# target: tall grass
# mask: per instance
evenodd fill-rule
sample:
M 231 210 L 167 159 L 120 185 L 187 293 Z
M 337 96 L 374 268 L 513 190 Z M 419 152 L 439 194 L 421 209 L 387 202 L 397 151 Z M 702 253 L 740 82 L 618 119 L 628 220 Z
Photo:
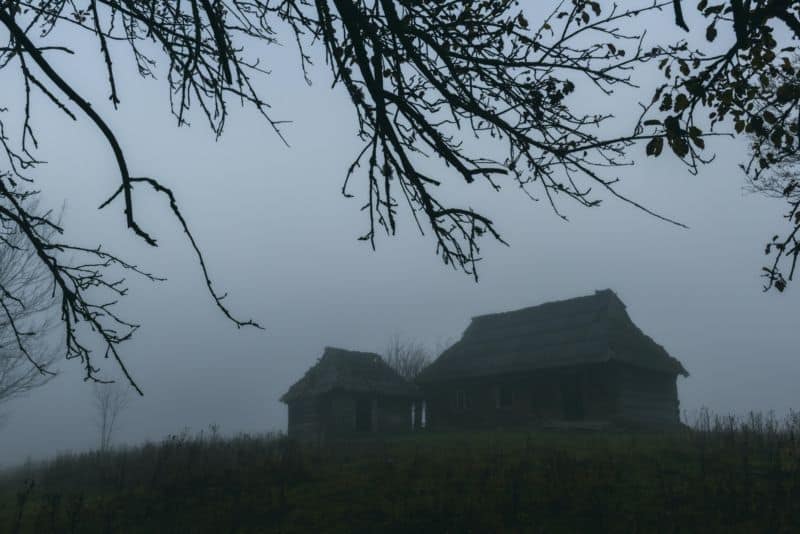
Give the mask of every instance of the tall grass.
M 155 443 L 109 451 L 66 455 L 38 464 L 28 464 L 0 475 L 0 531 L 17 532 L 669 532 L 793 532 L 800 524 L 800 413 L 779 420 L 769 413 L 725 418 L 701 410 L 690 426 L 670 432 L 630 433 L 523 432 L 519 431 L 424 433 L 311 447 L 297 444 L 280 435 L 243 435 L 223 439 L 215 428 L 196 434 L 184 432 Z

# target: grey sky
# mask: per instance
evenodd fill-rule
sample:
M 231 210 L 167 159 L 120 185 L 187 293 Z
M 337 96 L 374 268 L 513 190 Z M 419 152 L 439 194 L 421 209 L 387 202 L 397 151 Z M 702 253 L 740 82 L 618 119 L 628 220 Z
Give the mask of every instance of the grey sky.
M 339 194 L 345 169 L 359 148 L 351 106 L 340 90 L 330 91 L 328 70 L 320 63 L 312 70 L 315 86 L 307 87 L 296 67 L 296 51 L 290 45 L 271 54 L 273 74 L 263 86 L 277 117 L 295 121 L 284 130 L 292 148 L 286 148 L 252 110 L 233 109 L 224 137 L 217 142 L 198 116 L 192 128 L 177 129 L 168 111 L 164 83 L 140 80 L 123 71 L 121 111 L 106 114 L 128 152 L 135 174 L 157 176 L 174 189 L 204 252 L 217 287 L 230 293 L 227 302 L 238 315 L 256 318 L 267 330 L 237 330 L 216 310 L 203 288 L 201 273 L 163 199 L 142 191 L 137 199 L 142 225 L 159 239 L 160 247 L 151 251 L 125 230 L 120 205 L 97 213 L 96 206 L 114 189 L 117 178 L 109 150 L 85 121 L 75 124 L 42 105 L 37 122 L 47 165 L 39 173 L 46 203 L 56 207 L 67 197 L 65 220 L 70 236 L 86 244 L 102 243 L 170 281 L 156 285 L 134 282 L 122 310 L 143 325 L 133 341 L 124 346 L 125 357 L 144 392 L 122 416 L 118 441 L 131 443 L 218 423 L 224 433 L 279 430 L 285 427 L 285 409 L 277 399 L 320 355 L 325 344 L 379 352 L 395 332 L 431 345 L 458 338 L 472 316 L 582 295 L 608 286 L 619 293 L 635 323 L 684 363 L 692 376 L 679 380 L 681 407 L 690 414 L 704 405 L 720 413 L 775 410 L 779 414 L 800 406 L 800 362 L 796 341 L 800 288 L 791 287 L 787 294 L 762 293 L 760 275 L 765 240 L 782 228 L 782 202 L 745 194 L 738 164 L 744 145 L 725 140 L 711 142 L 718 159 L 694 177 L 670 157 L 646 160 L 643 146 L 635 152 L 636 166 L 622 172 L 624 192 L 649 207 L 689 224 L 689 231 L 671 226 L 610 198 L 598 210 L 562 203 L 570 222 L 560 221 L 544 202 L 532 203 L 511 186 L 496 194 L 482 184 L 456 190 L 456 195 L 494 219 L 510 247 L 485 241 L 479 283 L 440 264 L 431 241 L 405 219 L 395 238 L 379 237 L 377 253 L 355 238 L 366 231 L 367 218 L 359 209 L 364 198 L 346 199 Z M 2 407 L 9 419 L 0 430 L 0 465 L 95 445 L 97 435 L 91 424 L 91 388 L 82 382 L 78 362 L 61 362 L 62 376 L 29 396 Z M 88 91 L 106 111 L 103 66 L 74 60 L 63 63 L 69 78 Z M 630 98 L 622 93 L 613 104 L 623 116 L 632 110 Z M 351 192 L 359 195 L 365 186 L 355 181 Z

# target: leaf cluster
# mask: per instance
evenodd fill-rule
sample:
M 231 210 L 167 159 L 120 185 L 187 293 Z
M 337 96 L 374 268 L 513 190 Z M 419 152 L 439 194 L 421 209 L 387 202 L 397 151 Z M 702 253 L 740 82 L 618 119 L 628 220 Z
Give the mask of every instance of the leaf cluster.
M 684 42 L 659 50 L 665 54 L 658 65 L 666 80 L 654 95 L 653 104 L 645 113 L 641 122 L 642 127 L 653 127 L 668 140 L 671 150 L 695 168 L 698 155 L 694 149 L 704 149 L 703 138 L 715 131 L 741 134 L 749 140 L 750 156 L 741 166 L 749 182 L 755 183 L 795 160 L 800 144 L 800 78 L 798 74 L 796 42 L 800 35 L 800 2 L 789 0 L 734 0 L 719 2 L 701 0 L 697 5 L 698 13 L 706 24 L 704 35 L 709 46 L 692 49 Z M 783 292 L 794 273 L 800 251 L 800 204 L 792 195 L 793 187 L 787 184 L 784 196 L 788 203 L 787 232 L 782 236 L 775 236 L 765 248 L 766 254 L 772 257 L 771 265 L 764 268 L 765 290 L 773 287 Z M 663 142 L 653 140 L 647 147 L 647 155 L 659 156 Z

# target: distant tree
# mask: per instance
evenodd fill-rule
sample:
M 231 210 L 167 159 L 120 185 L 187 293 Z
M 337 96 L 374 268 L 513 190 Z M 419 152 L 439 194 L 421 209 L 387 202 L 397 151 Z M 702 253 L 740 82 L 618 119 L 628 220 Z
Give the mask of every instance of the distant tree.
M 104 451 L 109 450 L 119 417 L 122 411 L 129 405 L 130 397 L 128 393 L 127 384 L 107 383 L 95 383 L 94 388 L 94 396 L 93 398 L 96 418 L 95 422 L 98 433 L 99 443 L 99 450 Z
M 0 294 L 5 295 L 0 301 L 3 312 L 0 316 L 0 405 L 47 383 L 56 374 L 51 367 L 60 353 L 48 334 L 52 333 L 54 313 L 57 303 L 53 295 L 52 278 L 38 258 L 18 226 L 0 221 Z M 38 213 L 38 203 L 33 199 L 24 200 L 27 211 Z
M 793 201 L 800 200 L 800 153 L 786 157 L 780 164 L 773 165 L 771 172 L 767 173 L 761 175 L 758 180 L 750 180 L 747 189 L 751 192 L 761 194 L 768 197 Z
M 794 69 L 784 62 L 791 42 L 800 35 L 797 0 L 760 0 L 700 1 L 697 8 L 710 24 L 703 30 L 710 43 L 726 29 L 726 45 L 693 50 L 677 36 L 664 32 L 659 43 L 645 43 L 644 25 L 635 23 L 645 14 L 669 13 L 677 27 L 689 31 L 680 0 L 616 4 L 585 0 L 565 0 L 524 11 L 517 0 L 142 0 L 0 0 L 0 29 L 8 38 L 0 50 L 0 72 L 16 70 L 20 90 L 4 90 L 0 107 L 20 113 L 19 123 L 0 116 L 0 147 L 6 171 L 0 174 L 0 219 L 19 228 L 51 275 L 61 304 L 68 358 L 79 358 L 89 379 L 97 373 L 86 336 L 92 332 L 138 390 L 119 353 L 119 345 L 129 339 L 138 326 L 116 315 L 110 303 L 127 291 L 112 272 L 125 269 L 156 280 L 103 248 L 51 240 L 35 230 L 37 223 L 61 230 L 52 220 L 38 218 L 18 202 L 33 187 L 32 174 L 40 164 L 33 110 L 46 102 L 72 119 L 86 119 L 106 141 L 116 162 L 119 182 L 100 207 L 117 203 L 130 231 L 151 246 L 158 242 L 145 227 L 145 214 L 135 208 L 142 189 L 162 194 L 198 256 L 207 289 L 221 312 L 238 326 L 258 326 L 253 321 L 234 318 L 213 286 L 199 248 L 173 194 L 156 178 L 137 175 L 101 106 L 75 88 L 73 75 L 52 58 L 80 52 L 82 69 L 93 64 L 104 70 L 110 103 L 115 109 L 120 103 L 117 53 L 126 48 L 143 78 L 163 73 L 176 123 L 186 125 L 192 108 L 199 109 L 217 136 L 222 134 L 232 101 L 248 105 L 260 113 L 282 139 L 281 124 L 257 89 L 257 79 L 268 74 L 267 50 L 279 42 L 278 24 L 299 49 L 298 65 L 308 81 L 314 46 L 323 52 L 334 82 L 350 96 L 363 146 L 346 173 L 343 194 L 351 196 L 352 181 L 360 177 L 368 228 L 361 238 L 375 246 L 376 232 L 395 233 L 401 204 L 412 213 L 420 230 L 429 232 L 444 263 L 476 277 L 482 236 L 504 242 L 493 221 L 470 207 L 445 199 L 437 188 L 447 182 L 514 186 L 531 198 L 542 197 L 561 216 L 562 198 L 586 207 L 599 206 L 603 192 L 661 218 L 617 189 L 619 167 L 630 165 L 637 146 L 658 157 L 666 145 L 694 172 L 711 157 L 703 153 L 707 136 L 700 111 L 708 110 L 711 126 L 724 120 L 737 131 L 755 132 L 762 141 L 745 171 L 759 173 L 797 144 L 796 112 L 800 89 L 794 78 L 772 92 L 765 77 Z M 668 81 L 653 94 L 643 88 L 644 111 L 636 129 L 620 129 L 602 109 L 605 96 L 613 104 L 617 87 L 637 89 L 636 68 L 657 61 Z M 768 271 L 768 287 L 785 288 L 786 281 L 778 268 Z M 780 258 L 796 258 L 800 247 L 776 246 Z M 94 46 L 74 50 L 83 33 L 94 39 Z M 789 218 L 796 234 L 800 218 L 795 211 Z
M 409 380 L 413 380 L 425 367 L 431 363 L 432 359 L 430 354 L 422 344 L 416 341 L 412 341 L 402 338 L 398 333 L 391 338 L 384 352 L 384 359 L 390 367 L 396 371 L 399 375 Z

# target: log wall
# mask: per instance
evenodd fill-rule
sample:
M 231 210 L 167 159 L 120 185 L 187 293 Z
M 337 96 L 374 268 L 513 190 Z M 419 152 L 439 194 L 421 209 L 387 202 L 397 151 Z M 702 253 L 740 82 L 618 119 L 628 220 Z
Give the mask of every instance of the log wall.
M 679 420 L 679 406 L 675 376 L 641 369 L 626 364 L 609 363 L 557 368 L 514 375 L 487 376 L 468 380 L 456 380 L 422 385 L 427 403 L 428 427 L 458 429 L 481 428 L 532 427 L 554 421 L 623 421 L 652 425 L 676 424 Z
M 326 394 L 315 398 L 295 400 L 289 403 L 289 420 L 288 431 L 290 437 L 304 441 L 322 441 L 369 433 L 398 433 L 410 431 L 412 427 L 411 414 L 412 399 L 353 393 L 340 391 Z M 371 431 L 359 431 L 357 427 L 357 414 L 359 402 L 368 403 Z
M 522 374 L 493 376 L 423 385 L 428 408 L 427 412 L 428 426 L 432 428 L 494 428 L 532 426 L 555 420 L 573 419 L 588 420 L 607 420 L 613 416 L 616 402 L 613 370 L 606 364 L 544 370 Z
M 677 391 L 677 379 L 676 375 L 670 375 L 624 365 L 618 365 L 618 392 L 617 409 L 618 415 L 621 419 L 648 425 L 667 425 L 679 423 L 679 403 Z

